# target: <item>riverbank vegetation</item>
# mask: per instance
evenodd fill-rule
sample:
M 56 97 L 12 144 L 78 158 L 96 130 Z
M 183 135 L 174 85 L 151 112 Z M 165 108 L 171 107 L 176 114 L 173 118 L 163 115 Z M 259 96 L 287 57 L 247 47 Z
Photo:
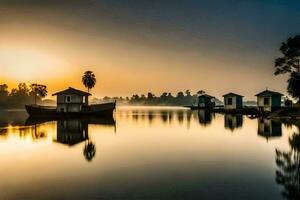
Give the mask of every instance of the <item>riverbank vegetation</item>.
M 147 93 L 147 95 L 142 94 L 142 95 L 135 94 L 130 97 L 107 97 L 107 96 L 102 99 L 93 99 L 92 103 L 93 102 L 104 102 L 117 101 L 119 105 L 120 104 L 131 105 L 138 105 L 159 106 L 180 106 L 197 105 L 198 101 L 198 94 L 202 94 L 206 93 L 202 90 L 198 91 L 196 94 L 192 94 L 189 89 L 184 92 L 180 91 L 175 95 L 169 92 L 164 92 L 160 95 L 156 95 L 150 92 Z M 222 104 L 221 100 L 215 99 L 217 105 Z
M 44 98 L 47 94 L 47 86 L 39 84 L 33 83 L 35 84 L 20 83 L 19 82 L 18 87 L 14 88 L 10 91 L 8 89 L 8 85 L 6 84 L 1 84 L 0 87 L 0 108 L 5 109 L 11 109 L 24 108 L 25 103 L 26 104 L 32 104 L 36 103 L 38 104 L 42 104 L 42 98 Z

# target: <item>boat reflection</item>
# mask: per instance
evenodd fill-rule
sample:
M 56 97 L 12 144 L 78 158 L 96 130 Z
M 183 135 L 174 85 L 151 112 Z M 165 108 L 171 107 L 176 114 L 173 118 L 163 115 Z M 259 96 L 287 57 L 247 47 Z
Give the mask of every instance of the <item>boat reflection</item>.
M 33 140 L 47 139 L 48 133 L 52 132 L 53 138 L 53 142 L 59 143 L 65 145 L 72 147 L 85 141 L 83 152 L 84 157 L 88 161 L 92 161 L 92 160 L 96 154 L 96 147 L 94 143 L 91 139 L 89 135 L 89 125 L 97 125 L 113 127 L 116 131 L 115 120 L 112 118 L 79 118 L 57 119 L 55 121 L 52 119 L 40 119 L 28 118 L 26 121 L 24 126 L 9 126 L 0 130 L 0 137 L 7 138 L 11 134 L 17 135 L 20 139 L 29 137 Z M 51 131 L 55 125 L 56 123 L 56 131 Z
M 71 146 L 78 144 L 85 141 L 84 150 L 83 149 L 83 154 L 87 161 L 92 161 L 92 160 L 96 154 L 96 147 L 94 143 L 90 140 L 89 134 L 88 121 L 76 119 L 68 119 L 66 120 L 58 120 L 57 122 L 57 126 L 56 139 L 53 141 L 63 144 Z
M 264 137 L 268 140 L 269 138 L 280 137 L 282 136 L 282 123 L 278 121 L 265 118 L 258 118 L 258 135 Z
M 235 131 L 234 130 L 242 127 L 243 125 L 243 115 L 239 114 L 231 115 L 233 114 L 225 114 L 224 119 L 224 124 L 226 129 L 230 129 L 231 131 Z
M 89 139 L 88 127 L 88 123 L 84 121 L 76 119 L 70 119 L 66 120 L 58 120 L 57 123 L 56 139 L 54 139 L 54 142 L 59 142 L 57 143 L 65 144 L 71 146 L 75 145 Z

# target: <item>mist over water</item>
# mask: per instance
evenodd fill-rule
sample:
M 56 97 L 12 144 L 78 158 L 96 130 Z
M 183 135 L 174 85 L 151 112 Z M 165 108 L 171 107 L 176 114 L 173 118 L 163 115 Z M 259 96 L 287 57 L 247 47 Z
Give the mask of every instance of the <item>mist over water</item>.
M 45 122 L 27 119 L 27 115 L 23 111 L 1 112 L 0 122 L 0 161 L 1 165 L 0 176 L 0 199 L 202 199 L 284 199 L 281 192 L 285 189 L 275 181 L 278 177 L 276 171 L 281 167 L 276 164 L 277 155 L 275 149 L 282 151 L 290 151 L 289 138 L 299 131 L 295 125 L 285 125 L 279 122 L 266 119 L 253 119 L 240 115 L 227 115 L 213 114 L 204 110 L 195 111 L 174 107 L 140 107 L 118 107 L 113 120 L 92 119 L 88 120 L 71 119 Z

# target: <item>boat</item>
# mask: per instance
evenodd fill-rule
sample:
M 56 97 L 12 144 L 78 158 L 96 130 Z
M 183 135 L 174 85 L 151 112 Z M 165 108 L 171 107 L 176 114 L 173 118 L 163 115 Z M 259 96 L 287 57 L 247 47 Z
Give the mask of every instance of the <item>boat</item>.
M 30 117 L 43 117 L 47 118 L 60 117 L 71 117 L 92 116 L 96 116 L 100 117 L 113 116 L 113 113 L 116 107 L 116 101 L 109 103 L 93 104 L 89 105 L 88 97 L 92 94 L 70 87 L 68 89 L 55 93 L 51 96 L 57 96 L 57 106 L 55 107 L 44 106 L 33 104 L 35 105 L 25 105 L 26 110 Z
M 82 110 L 78 112 L 77 111 L 71 112 L 73 111 L 67 112 L 62 112 L 57 109 L 57 107 L 44 106 L 36 105 L 25 105 L 26 110 L 30 117 L 44 117 L 48 118 L 59 117 L 71 117 L 92 116 L 100 116 L 98 117 L 105 116 L 112 116 L 114 111 L 116 107 L 116 102 L 111 102 L 113 103 L 107 103 L 90 105 L 82 107 L 83 108 Z

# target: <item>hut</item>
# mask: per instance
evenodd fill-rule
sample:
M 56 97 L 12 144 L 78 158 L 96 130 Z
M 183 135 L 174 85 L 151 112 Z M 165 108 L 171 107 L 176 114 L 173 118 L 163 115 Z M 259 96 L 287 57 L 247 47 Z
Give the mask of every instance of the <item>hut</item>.
M 52 95 L 53 96 L 57 96 L 57 112 L 64 112 L 68 113 L 85 111 L 88 107 L 88 96 L 92 95 L 91 94 L 86 92 L 75 89 L 71 87 L 69 87 L 69 88 L 60 92 L 58 92 Z
M 271 112 L 281 107 L 281 99 L 283 95 L 283 94 L 276 92 L 268 90 L 266 90 L 264 91 L 259 93 L 255 95 L 257 98 L 257 106 L 259 110 L 259 111 L 264 112 Z
M 215 97 L 205 94 L 198 96 L 198 107 L 203 108 L 211 108 L 215 107 L 215 103 L 214 101 Z
M 238 109 L 242 109 L 243 107 L 243 96 L 233 93 L 230 93 L 223 95 L 224 99 L 224 108 L 228 110 Z

